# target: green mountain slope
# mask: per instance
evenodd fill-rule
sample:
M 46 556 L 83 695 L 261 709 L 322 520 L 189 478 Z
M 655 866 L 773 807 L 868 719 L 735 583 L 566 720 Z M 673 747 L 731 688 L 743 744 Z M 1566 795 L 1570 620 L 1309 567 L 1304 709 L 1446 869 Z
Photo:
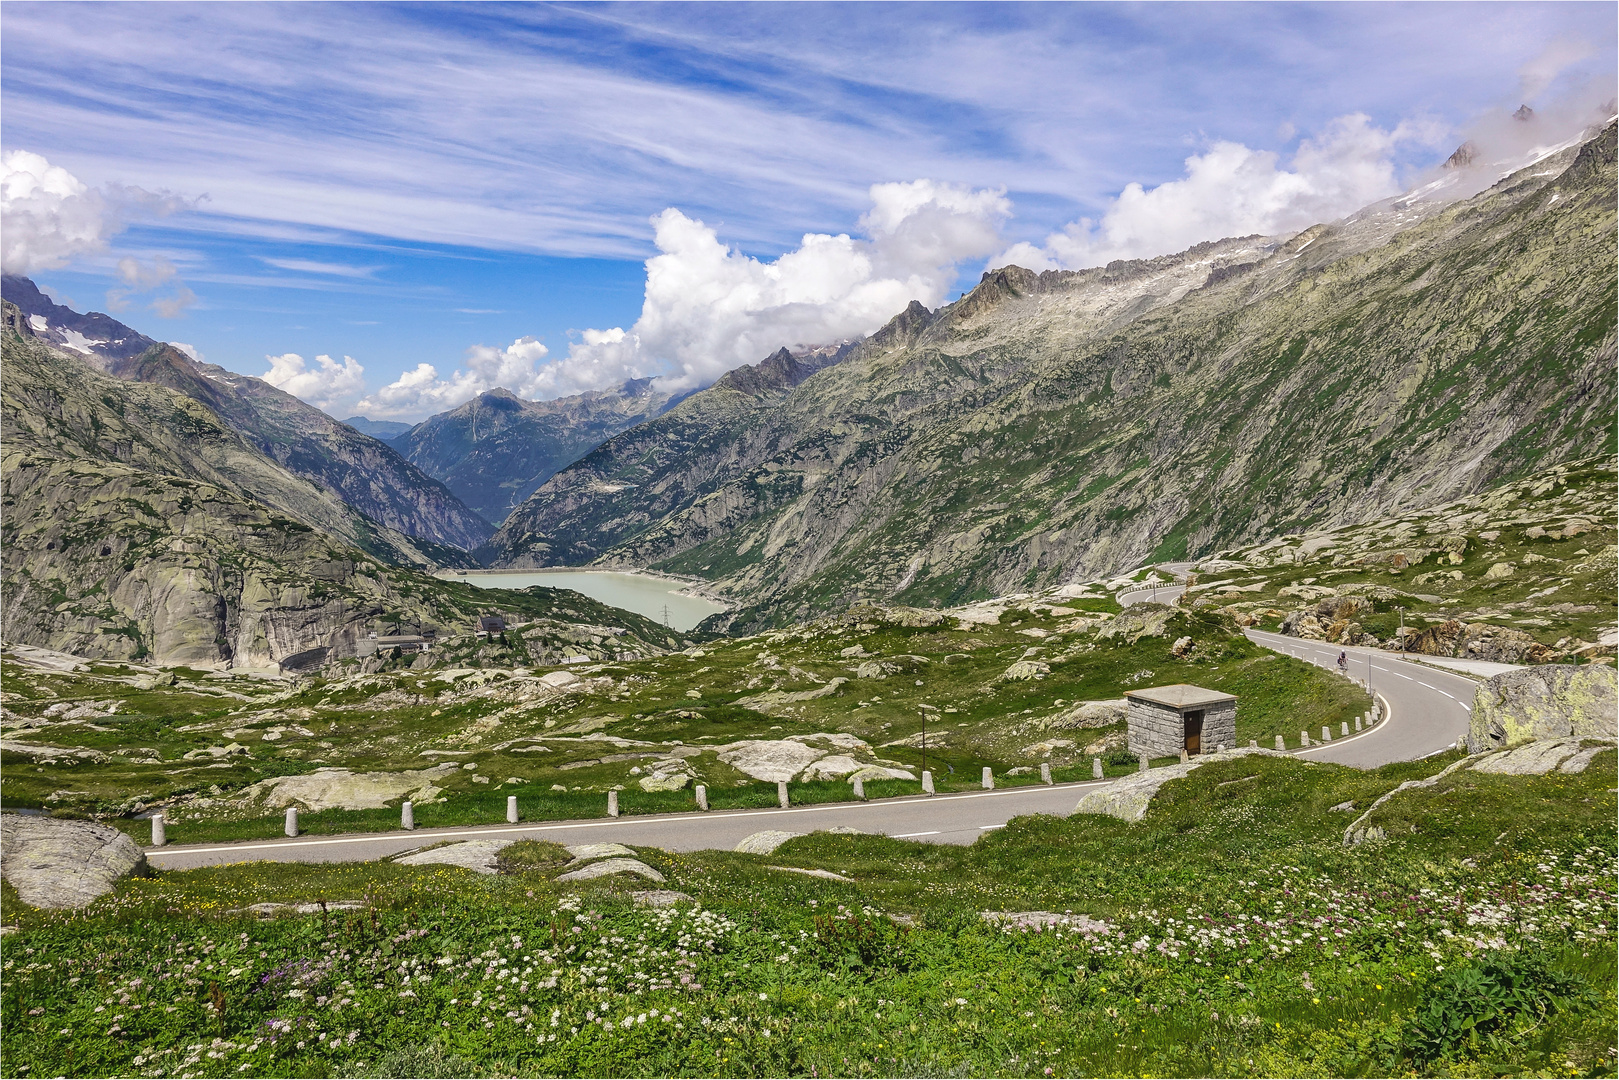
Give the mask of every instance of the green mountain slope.
M 707 576 L 754 608 L 740 625 L 802 617 L 872 594 L 911 603 L 953 602 L 1105 574 L 1136 565 L 1437 504 L 1560 461 L 1613 452 L 1615 419 L 1614 128 L 1447 207 L 1397 199 L 1283 242 L 1254 238 L 1201 245 L 1180 255 L 1071 273 L 996 270 L 968 297 L 933 314 L 915 305 L 841 363 L 788 390 L 756 396 L 718 385 L 605 445 L 543 485 L 490 541 L 496 559 L 516 563 L 643 564 Z
M 367 519 L 325 490 L 261 453 L 201 402 L 167 388 L 116 379 L 31 337 L 18 309 L 7 303 L 0 389 L 0 487 L 3 491 L 3 629 L 6 642 L 38 645 L 86 656 L 210 667 L 273 669 L 289 658 L 318 651 L 319 657 L 354 655 L 356 644 L 385 617 L 467 630 L 480 609 L 513 605 L 528 617 L 543 617 L 561 602 L 656 648 L 667 644 L 665 632 L 644 619 L 559 590 L 540 590 L 535 597 L 484 592 L 388 564 L 407 561 L 426 566 L 432 561 L 408 538 Z

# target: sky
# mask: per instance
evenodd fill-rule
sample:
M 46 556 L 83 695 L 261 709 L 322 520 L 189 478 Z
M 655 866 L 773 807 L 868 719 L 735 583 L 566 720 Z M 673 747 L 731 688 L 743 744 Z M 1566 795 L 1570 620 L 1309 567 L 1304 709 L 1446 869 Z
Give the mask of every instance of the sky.
M 916 298 L 933 308 L 957 297 L 995 264 L 1067 269 L 1162 254 L 1226 235 L 1293 232 L 1417 184 L 1465 138 L 1528 137 L 1505 120 L 1522 103 L 1536 110 L 1532 141 L 1573 136 L 1614 98 L 1616 9 L 1612 3 L 1068 4 L 77 4 L 10 0 L 0 10 L 0 239 L 7 273 L 26 273 L 70 307 L 108 311 L 151 337 L 180 342 L 208 361 L 273 382 L 334 414 L 418 421 L 496 385 L 545 399 L 657 375 L 672 388 L 697 387 L 780 348 L 830 343 L 872 332 Z

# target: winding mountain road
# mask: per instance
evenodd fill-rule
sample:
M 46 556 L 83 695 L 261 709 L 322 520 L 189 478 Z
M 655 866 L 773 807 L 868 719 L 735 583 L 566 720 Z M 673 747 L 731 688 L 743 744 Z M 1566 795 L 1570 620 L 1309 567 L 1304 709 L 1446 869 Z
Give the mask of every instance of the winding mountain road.
M 161 869 L 183 869 L 253 860 L 324 862 L 369 861 L 448 841 L 474 839 L 545 839 L 564 844 L 614 842 L 679 851 L 733 848 L 742 838 L 765 829 L 804 833 L 841 826 L 923 842 L 968 844 L 1016 816 L 1039 813 L 1068 816 L 1084 791 L 1109 781 L 1088 782 L 785 808 L 628 817 L 284 839 L 218 844 L 177 845 L 146 849 L 149 862 Z M 1294 751 L 1311 759 L 1364 768 L 1428 756 L 1452 747 L 1467 730 L 1475 683 L 1464 676 L 1403 660 L 1395 653 L 1335 646 L 1251 630 L 1247 637 L 1266 648 L 1331 668 L 1341 651 L 1348 653 L 1350 677 L 1371 679 L 1372 690 L 1385 703 L 1388 718 L 1369 731 Z

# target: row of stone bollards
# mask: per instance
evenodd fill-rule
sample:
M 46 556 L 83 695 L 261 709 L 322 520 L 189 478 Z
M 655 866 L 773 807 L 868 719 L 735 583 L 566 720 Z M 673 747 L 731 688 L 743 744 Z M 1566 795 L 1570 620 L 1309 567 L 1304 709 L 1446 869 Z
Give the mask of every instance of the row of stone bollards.
M 165 814 L 159 812 L 151 817 L 153 847 L 167 846 Z M 284 831 L 287 838 L 300 836 L 299 811 L 295 806 L 286 808 Z M 400 828 L 409 831 L 415 829 L 413 802 L 407 800 L 402 802 Z M 507 796 L 506 821 L 515 824 L 521 820 L 516 796 Z M 706 811 L 710 809 L 706 785 L 694 786 L 695 801 L 699 810 Z M 607 817 L 620 817 L 618 791 L 607 792 Z M 932 771 L 923 770 L 921 777 L 922 793 L 931 795 L 936 793 Z M 791 806 L 787 782 L 777 782 L 778 805 L 783 808 Z M 996 787 L 992 768 L 985 766 L 982 771 L 982 787 L 988 791 Z M 852 794 L 856 800 L 864 801 L 866 797 L 863 780 L 857 777 L 852 782 Z M 1049 763 L 1041 763 L 1040 773 L 1042 784 L 1054 784 Z M 1094 776 L 1102 777 L 1101 758 L 1093 760 Z

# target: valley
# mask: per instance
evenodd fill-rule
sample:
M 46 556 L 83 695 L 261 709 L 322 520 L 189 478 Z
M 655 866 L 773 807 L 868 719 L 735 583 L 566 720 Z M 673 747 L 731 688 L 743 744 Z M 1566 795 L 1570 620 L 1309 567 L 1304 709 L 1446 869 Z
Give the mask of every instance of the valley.
M 1615 1075 L 1615 670 L 1619 644 L 1615 122 L 1450 200 L 1438 182 L 1298 231 L 1236 236 L 1074 271 L 992 266 L 954 302 L 911 301 L 874 332 L 754 351 L 692 358 L 658 298 L 679 293 L 682 243 L 752 287 L 707 308 L 701 326 L 844 327 L 769 291 L 828 251 L 856 252 L 885 316 L 893 292 L 946 285 L 875 277 L 914 236 L 884 224 L 882 199 L 920 198 L 927 182 L 872 187 L 871 240 L 815 235 L 768 267 L 671 208 L 660 216 L 640 322 L 572 335 L 563 364 L 601 364 L 590 377 L 550 382 L 503 350 L 474 345 L 450 376 L 424 361 L 373 397 L 304 399 L 92 312 L 7 269 L 0 344 L 0 933 L 4 1075 L 502 1076 Z M 377 265 L 263 257 L 264 267 L 313 276 L 323 296 L 384 286 Z M 655 379 L 638 365 L 641 335 L 687 357 Z M 178 273 L 131 259 L 117 270 L 128 286 Z M 516 387 L 605 386 L 538 402 L 494 381 Z M 575 254 L 580 293 L 609 289 Z M 1009 208 L 1001 194 L 928 195 Z

